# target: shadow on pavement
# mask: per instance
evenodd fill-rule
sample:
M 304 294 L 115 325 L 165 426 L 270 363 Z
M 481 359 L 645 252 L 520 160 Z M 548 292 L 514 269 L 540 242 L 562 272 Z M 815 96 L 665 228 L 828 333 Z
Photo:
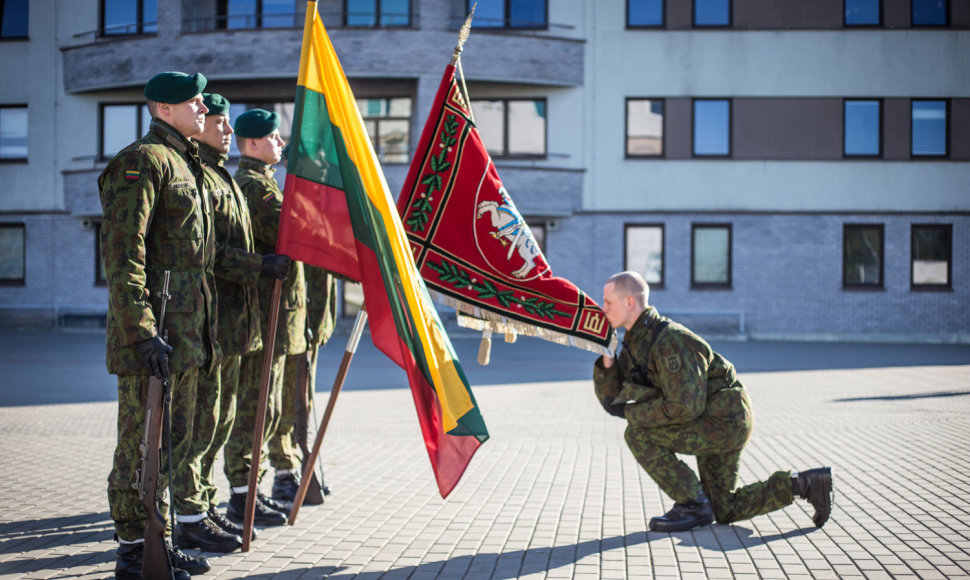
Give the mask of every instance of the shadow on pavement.
M 951 391 L 949 392 L 943 392 L 920 394 L 894 395 L 847 398 L 835 399 L 834 402 L 857 402 L 880 401 L 899 401 L 932 398 L 942 398 L 964 396 L 970 395 L 970 391 Z

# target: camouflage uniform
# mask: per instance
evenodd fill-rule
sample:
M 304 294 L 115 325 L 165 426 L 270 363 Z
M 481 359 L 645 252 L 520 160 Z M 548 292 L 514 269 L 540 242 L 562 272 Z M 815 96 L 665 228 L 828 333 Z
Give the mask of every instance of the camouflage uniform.
M 205 185 L 213 205 L 216 246 L 216 283 L 219 299 L 219 313 L 218 340 L 223 356 L 218 366 L 210 372 L 201 374 L 199 380 L 190 471 L 175 476 L 183 477 L 196 493 L 185 500 L 188 505 L 182 513 L 197 514 L 217 506 L 218 500 L 213 468 L 216 456 L 228 439 L 235 415 L 237 388 L 242 355 L 258 351 L 262 348 L 257 283 L 262 263 L 262 255 L 255 253 L 248 206 L 240 189 L 224 166 L 227 156 L 206 144 L 199 142 L 199 153 L 203 164 Z
M 600 357 L 594 368 L 595 393 L 602 404 L 609 396 L 619 401 L 634 401 L 623 408 L 628 424 L 624 438 L 638 462 L 668 496 L 678 503 L 691 503 L 703 489 L 712 504 L 717 522 L 726 523 L 747 519 L 785 507 L 794 501 L 790 471 L 778 471 L 767 480 L 735 489 L 742 450 L 752 434 L 753 416 L 746 390 L 737 378 L 733 365 L 687 328 L 661 316 L 649 306 L 625 335 L 622 350 L 612 366 L 604 368 Z M 677 453 L 695 455 L 701 479 L 678 457 Z
M 172 387 L 172 444 L 176 472 L 188 454 L 192 435 L 196 385 L 201 367 L 211 366 L 219 355 L 216 339 L 216 299 L 213 272 L 214 247 L 211 206 L 205 194 L 197 146 L 165 122 L 154 118 L 146 135 L 114 156 L 98 179 L 104 219 L 101 226 L 101 248 L 109 295 L 106 340 L 107 371 L 118 376 L 118 435 L 112 470 L 108 480 L 109 503 L 117 534 L 123 541 L 142 539 L 147 518 L 137 491 L 141 456 L 139 448 L 145 421 L 145 409 L 149 372 L 133 344 L 154 337 L 164 271 L 171 271 L 170 294 L 163 323 L 173 350 L 169 356 L 170 380 Z M 164 472 L 158 488 L 164 490 L 168 480 Z M 186 492 L 176 485 L 176 499 Z
M 271 438 L 279 425 L 282 412 L 282 392 L 285 355 L 305 352 L 306 289 L 302 262 L 294 262 L 282 286 L 279 315 L 264 430 L 264 441 Z M 256 422 L 263 358 L 261 352 L 242 356 L 235 421 L 226 448 L 226 474 L 232 487 L 247 486 L 252 455 L 252 439 Z M 255 251 L 260 254 L 275 254 L 275 249 L 283 196 L 273 176 L 272 167 L 256 159 L 243 156 L 240 161 L 235 178 L 246 198 L 252 222 Z M 258 283 L 262 329 L 267 329 L 273 289 L 275 280 L 263 278 Z
M 285 366 L 281 422 L 276 434 L 268 443 L 270 464 L 277 470 L 301 468 L 302 456 L 294 435 L 294 427 L 296 420 L 296 410 L 295 399 L 299 389 L 298 378 L 299 365 L 307 365 L 309 398 L 307 411 L 309 411 L 315 389 L 315 381 L 317 360 L 320 347 L 326 344 L 334 330 L 336 317 L 336 280 L 329 272 L 313 266 L 304 265 L 307 290 L 307 340 L 308 348 L 306 353 L 287 356 Z

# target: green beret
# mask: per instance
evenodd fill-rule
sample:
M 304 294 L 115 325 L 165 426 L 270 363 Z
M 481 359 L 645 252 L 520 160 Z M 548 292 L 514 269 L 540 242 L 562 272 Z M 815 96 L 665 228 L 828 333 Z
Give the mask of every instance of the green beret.
M 190 75 L 180 72 L 164 72 L 156 75 L 149 80 L 144 89 L 145 96 L 150 100 L 163 103 L 176 104 L 189 100 L 202 92 L 207 82 L 206 78 L 200 73 Z
M 246 111 L 238 116 L 235 121 L 234 130 L 237 136 L 245 138 L 262 138 L 279 128 L 281 121 L 280 117 L 277 113 L 258 108 Z
M 230 102 L 226 98 L 219 94 L 209 93 L 203 93 L 204 104 L 208 110 L 207 115 L 229 115 Z

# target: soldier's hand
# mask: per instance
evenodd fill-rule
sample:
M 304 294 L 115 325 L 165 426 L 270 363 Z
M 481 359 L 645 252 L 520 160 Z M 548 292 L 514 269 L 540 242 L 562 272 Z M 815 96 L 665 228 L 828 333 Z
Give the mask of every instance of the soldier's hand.
M 618 403 L 614 403 L 614 397 L 605 397 L 602 403 L 602 405 L 608 414 L 625 419 L 625 408 L 627 403 L 625 401 Z
M 268 254 L 263 256 L 260 276 L 268 278 L 283 279 L 288 275 L 291 264 L 290 258 L 285 255 Z
M 169 376 L 168 355 L 172 352 L 173 348 L 158 335 L 149 339 L 137 342 L 134 345 L 152 375 L 160 379 L 164 379 Z

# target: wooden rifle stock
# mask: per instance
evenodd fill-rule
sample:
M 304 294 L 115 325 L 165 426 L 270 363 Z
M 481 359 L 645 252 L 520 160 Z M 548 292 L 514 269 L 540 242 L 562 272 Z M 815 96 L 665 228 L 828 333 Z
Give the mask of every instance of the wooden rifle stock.
M 164 400 L 170 385 L 168 379 L 160 379 L 152 375 L 149 379 L 146 407 L 144 432 L 141 444 L 141 476 L 139 492 L 147 517 L 144 539 L 142 566 L 142 578 L 146 580 L 175 580 L 165 541 L 166 522 L 158 507 L 158 491 L 161 463 L 161 447 Z M 170 271 L 165 271 L 160 313 L 156 330 L 161 337 L 165 308 L 169 295 Z

